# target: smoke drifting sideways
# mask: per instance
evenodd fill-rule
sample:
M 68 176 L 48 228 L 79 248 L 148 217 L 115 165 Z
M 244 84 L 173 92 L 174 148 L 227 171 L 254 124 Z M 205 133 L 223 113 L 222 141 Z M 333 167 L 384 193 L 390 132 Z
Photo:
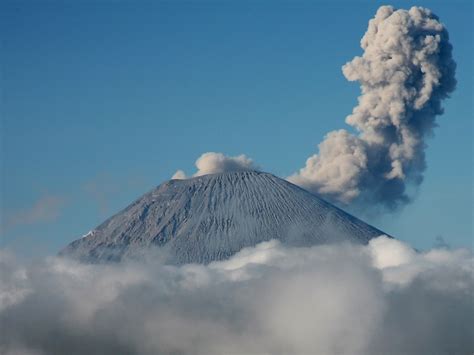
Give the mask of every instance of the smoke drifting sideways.
M 191 177 L 202 176 L 202 175 L 233 171 L 253 170 L 257 170 L 258 166 L 253 161 L 253 160 L 244 155 L 235 156 L 235 157 L 225 155 L 221 153 L 212 152 L 208 152 L 203 154 L 197 159 L 195 163 L 197 170 Z M 187 179 L 187 176 L 183 170 L 177 170 L 171 179 Z
M 3 250 L 0 254 L 1 279 L 0 288 L 0 353 L 5 354 L 206 354 L 243 353 L 300 354 L 305 353 L 330 354 L 469 354 L 474 352 L 473 295 L 474 291 L 473 254 L 467 250 L 437 249 L 419 253 L 400 241 L 382 236 L 365 245 L 340 244 L 295 248 L 286 247 L 274 240 L 241 251 L 228 260 L 204 265 L 191 264 L 179 266 L 164 265 L 153 252 L 139 263 L 131 260 L 118 264 L 97 265 L 83 264 L 55 257 L 27 265 L 18 262 Z
M 361 41 L 361 46 L 364 51 L 362 57 L 356 57 L 342 67 L 343 73 L 349 81 L 359 81 L 362 93 L 357 105 L 346 119 L 346 123 L 356 129 L 357 136 L 343 129 L 328 133 L 319 146 L 319 153 L 308 158 L 305 167 L 287 179 L 292 182 L 316 193 L 331 201 L 347 205 L 357 203 L 361 206 L 381 206 L 393 210 L 411 201 L 409 186 L 417 187 L 422 181 L 426 163 L 425 158 L 426 138 L 432 135 L 436 125 L 435 118 L 443 113 L 441 103 L 456 87 L 455 72 L 456 65 L 452 57 L 452 48 L 446 28 L 429 9 L 414 6 L 409 10 L 397 10 L 390 6 L 381 6 L 374 18 L 370 20 L 368 29 Z

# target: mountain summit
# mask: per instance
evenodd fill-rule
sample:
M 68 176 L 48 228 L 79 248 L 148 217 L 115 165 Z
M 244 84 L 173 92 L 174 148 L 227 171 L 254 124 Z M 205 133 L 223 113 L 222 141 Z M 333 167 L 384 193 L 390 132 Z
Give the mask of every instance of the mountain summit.
M 170 180 L 158 186 L 81 238 L 68 245 L 60 254 L 74 257 L 84 261 L 100 262 L 121 260 L 125 256 L 133 255 L 153 246 L 166 247 L 171 263 L 206 263 L 227 258 L 242 249 L 274 238 L 291 245 L 310 245 L 345 240 L 363 243 L 384 233 L 354 217 L 303 189 L 271 174 L 253 171 L 237 171 L 202 176 L 184 180 Z

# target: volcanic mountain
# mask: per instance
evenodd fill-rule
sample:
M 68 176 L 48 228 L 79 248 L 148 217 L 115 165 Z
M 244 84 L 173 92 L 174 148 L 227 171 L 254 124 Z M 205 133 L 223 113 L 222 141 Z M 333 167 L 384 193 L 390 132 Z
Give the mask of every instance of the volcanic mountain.
M 290 245 L 311 245 L 344 240 L 364 243 L 384 233 L 299 187 L 268 173 L 253 171 L 235 171 L 201 176 L 184 180 L 170 180 L 152 190 L 81 238 L 68 245 L 60 254 L 91 262 L 118 261 L 125 257 L 140 253 L 154 246 L 165 248 L 170 263 L 206 263 L 227 258 L 242 249 L 272 239 L 277 239 Z

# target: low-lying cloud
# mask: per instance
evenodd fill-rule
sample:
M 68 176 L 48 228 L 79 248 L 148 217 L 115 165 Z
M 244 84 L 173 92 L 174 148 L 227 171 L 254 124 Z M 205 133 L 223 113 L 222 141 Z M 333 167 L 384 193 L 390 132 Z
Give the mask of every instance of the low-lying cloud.
M 210 174 L 234 171 L 255 170 L 259 168 L 254 164 L 253 160 L 244 155 L 232 156 L 227 156 L 221 153 L 212 152 L 208 152 L 203 154 L 196 160 L 195 165 L 197 170 L 191 177 L 200 176 Z M 172 177 L 172 179 L 184 179 L 188 178 L 183 170 L 178 170 Z
M 419 253 L 404 243 L 382 236 L 363 246 L 344 244 L 297 248 L 287 247 L 274 240 L 243 250 L 228 260 L 204 265 L 171 266 L 162 264 L 159 257 L 150 256 L 141 262 L 132 261 L 111 265 L 87 265 L 56 257 L 31 265 L 21 265 L 5 252 L 1 253 L 0 323 L 2 327 L 0 350 L 2 354 L 220 354 L 224 353 L 269 354 L 468 354 L 474 352 L 473 300 L 473 254 L 467 250 L 438 249 Z

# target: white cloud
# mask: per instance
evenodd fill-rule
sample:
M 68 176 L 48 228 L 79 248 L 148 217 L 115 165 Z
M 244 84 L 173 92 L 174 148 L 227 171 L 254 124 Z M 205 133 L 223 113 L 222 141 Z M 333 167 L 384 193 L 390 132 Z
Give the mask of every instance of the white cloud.
M 0 253 L 0 266 L 9 272 L 1 274 L 0 322 L 5 325 L 0 342 L 0 352 L 10 354 L 21 351 L 40 354 L 129 353 L 137 354 L 180 353 L 219 354 L 223 353 L 322 354 L 369 354 L 394 353 L 398 354 L 471 353 L 474 349 L 472 316 L 473 312 L 473 255 L 467 250 L 434 250 L 418 254 L 404 243 L 381 236 L 366 246 L 343 244 L 298 248 L 288 248 L 274 240 L 242 251 L 228 260 L 204 265 L 169 266 L 161 264 L 153 255 L 141 262 L 130 261 L 111 265 L 84 265 L 65 259 L 53 258 L 31 266 L 16 264 L 13 258 Z
M 171 179 L 173 179 L 182 180 L 187 178 L 185 172 L 182 170 L 177 170 L 173 175 Z
M 232 171 L 254 170 L 259 168 L 254 164 L 253 160 L 244 155 L 233 156 L 227 156 L 221 153 L 212 152 L 208 152 L 203 154 L 197 159 L 195 163 L 197 170 L 192 176 L 195 177 L 210 174 Z M 186 175 L 183 170 L 179 170 L 173 175 L 172 179 L 187 179 Z

